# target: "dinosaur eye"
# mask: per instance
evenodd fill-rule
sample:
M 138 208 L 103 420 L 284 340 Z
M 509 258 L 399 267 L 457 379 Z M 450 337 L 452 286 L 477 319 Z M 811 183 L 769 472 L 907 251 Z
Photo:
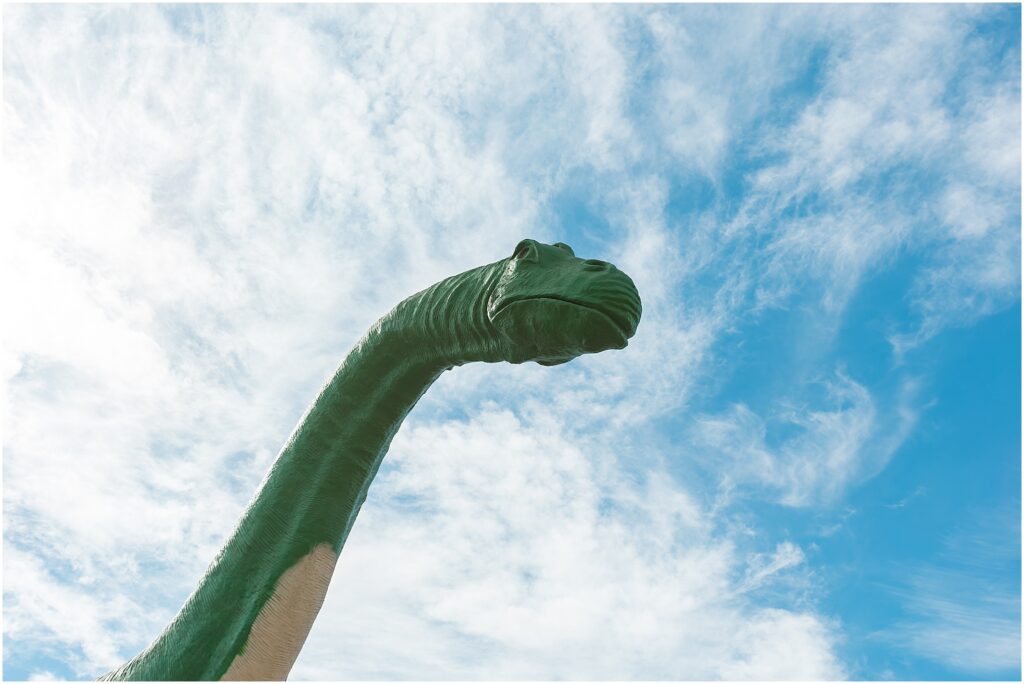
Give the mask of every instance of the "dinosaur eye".
M 513 259 L 520 260 L 527 258 L 531 253 L 533 249 L 533 241 L 529 240 L 522 240 L 517 246 L 513 254 Z

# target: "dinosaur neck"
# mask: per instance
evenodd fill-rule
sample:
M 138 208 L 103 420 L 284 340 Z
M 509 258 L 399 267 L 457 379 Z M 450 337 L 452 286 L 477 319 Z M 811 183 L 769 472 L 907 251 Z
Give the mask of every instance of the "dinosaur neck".
M 288 675 L 323 600 L 338 555 L 392 439 L 410 409 L 444 370 L 473 361 L 500 361 L 495 332 L 486 317 L 486 300 L 499 276 L 502 261 L 448 279 L 408 299 L 376 323 L 348 355 L 305 414 L 271 468 L 235 530 L 173 622 L 146 651 L 103 679 L 283 679 Z

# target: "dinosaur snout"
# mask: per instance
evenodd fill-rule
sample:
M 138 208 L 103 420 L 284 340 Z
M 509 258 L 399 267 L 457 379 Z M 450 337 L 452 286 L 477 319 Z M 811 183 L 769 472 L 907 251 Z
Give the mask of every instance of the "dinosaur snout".
M 635 333 L 642 313 L 640 297 L 632 279 L 612 264 L 602 260 L 577 258 L 569 246 L 562 243 L 548 245 L 524 239 L 507 261 L 504 272 L 488 303 L 488 318 L 511 345 L 508 360 L 515 362 L 534 360 L 544 365 L 563 363 L 582 354 L 624 348 Z

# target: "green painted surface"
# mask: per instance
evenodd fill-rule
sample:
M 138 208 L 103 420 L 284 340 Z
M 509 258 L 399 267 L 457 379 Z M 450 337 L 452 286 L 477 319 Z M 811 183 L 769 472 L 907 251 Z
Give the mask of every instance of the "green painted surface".
M 630 278 L 609 263 L 576 258 L 567 244 L 548 245 L 524 239 L 509 258 L 448 278 L 400 303 L 372 327 L 347 356 L 299 422 L 235 530 L 175 619 L 143 653 L 102 679 L 145 680 L 218 680 L 244 647 L 252 625 L 282 574 L 319 544 L 327 542 L 340 552 L 394 435 L 418 399 L 445 370 L 474 361 L 559 364 L 583 354 L 624 347 L 637 328 L 641 313 L 640 299 Z

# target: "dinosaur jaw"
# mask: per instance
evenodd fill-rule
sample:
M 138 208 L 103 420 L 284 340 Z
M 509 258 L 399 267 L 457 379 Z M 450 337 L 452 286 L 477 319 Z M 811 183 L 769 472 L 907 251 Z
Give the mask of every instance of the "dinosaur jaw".
M 532 360 L 547 366 L 564 363 L 583 354 L 627 347 L 629 332 L 608 313 L 592 305 L 551 296 L 520 297 L 501 303 L 490 317 L 491 322 L 497 330 L 511 342 L 514 349 L 512 362 L 517 363 Z

